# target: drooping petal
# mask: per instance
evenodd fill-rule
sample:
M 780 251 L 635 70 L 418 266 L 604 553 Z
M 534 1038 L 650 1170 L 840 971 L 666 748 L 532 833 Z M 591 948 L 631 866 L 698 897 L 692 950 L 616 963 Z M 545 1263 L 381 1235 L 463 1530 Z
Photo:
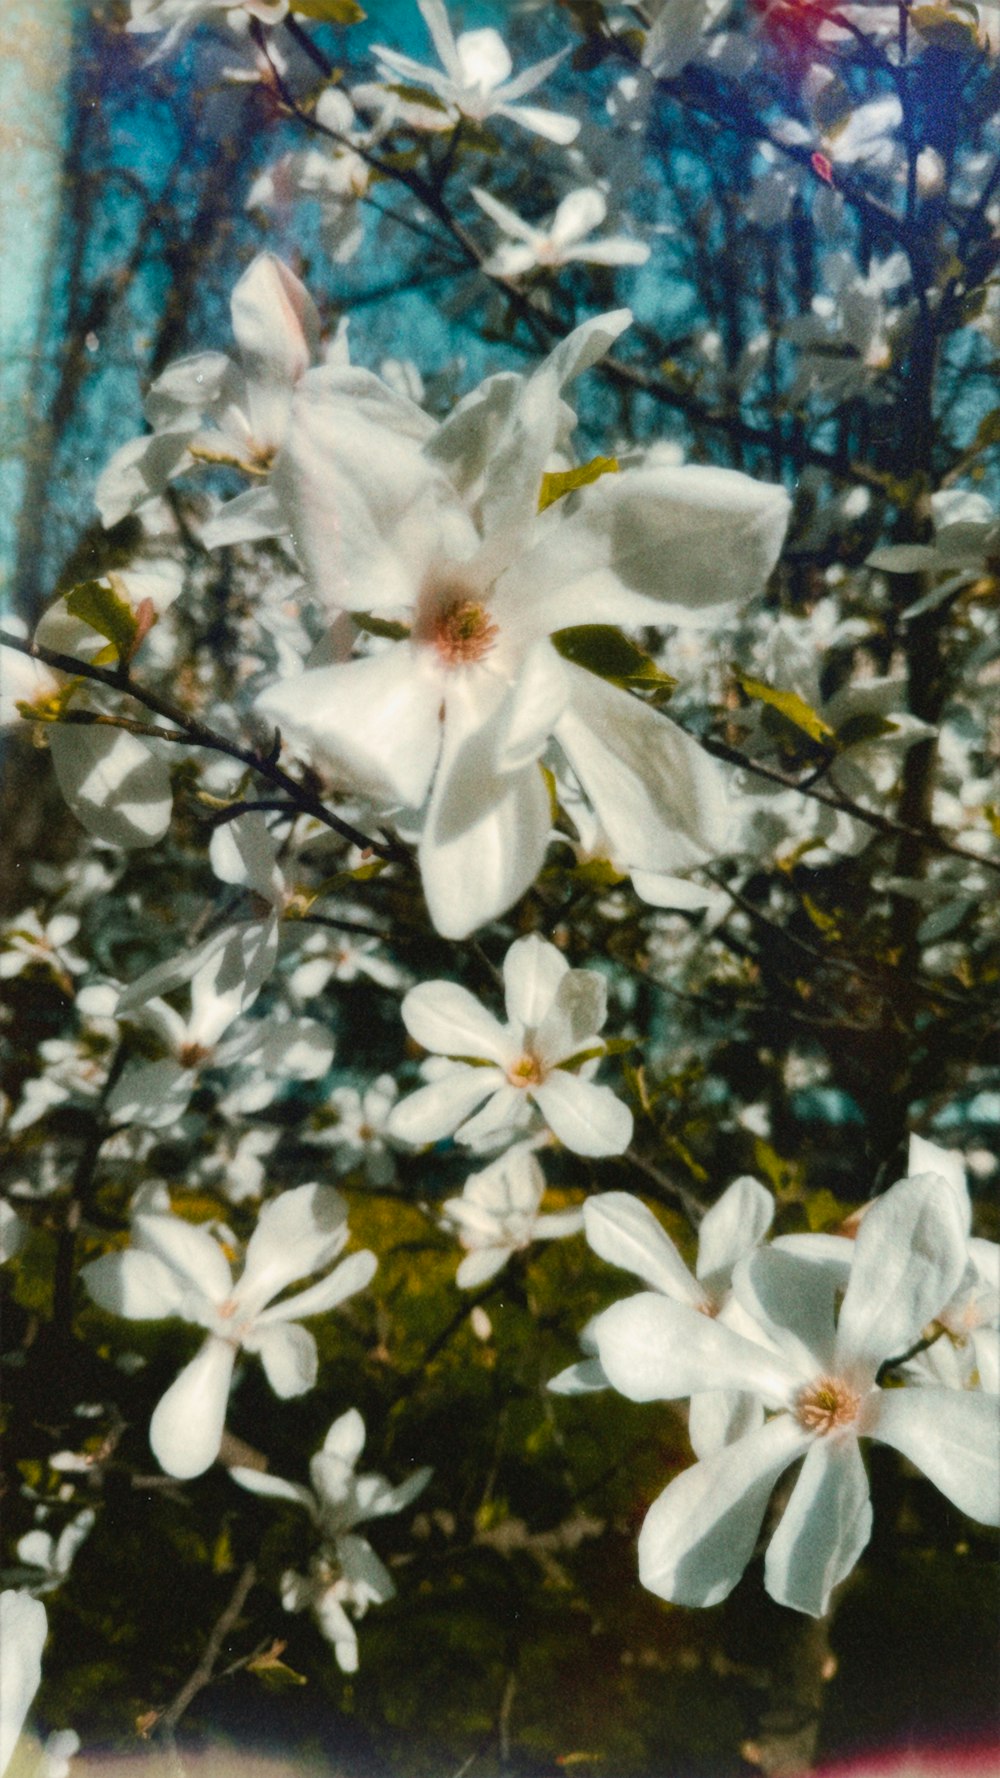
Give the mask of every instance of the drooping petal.
M 870 1538 L 872 1519 L 868 1480 L 855 1435 L 819 1438 L 811 1445 L 776 1532 L 769 1545 L 765 1565 L 765 1589 L 778 1603 L 818 1618 L 826 1614 L 832 1589 L 851 1571 Z
M 1000 1402 L 996 1396 L 979 1391 L 924 1386 L 879 1392 L 862 1430 L 880 1442 L 891 1445 L 919 1468 L 960 1510 L 979 1522 L 994 1526 L 1000 1524 Z
M 456 1284 L 461 1289 L 476 1288 L 496 1275 L 510 1259 L 513 1250 L 509 1245 L 492 1247 L 481 1247 L 465 1255 L 461 1261 L 456 1273 Z
M 93 1301 L 106 1312 L 129 1319 L 162 1319 L 182 1313 L 188 1289 L 177 1272 L 151 1253 L 131 1249 L 123 1252 L 106 1254 L 82 1268 L 80 1275 Z
M 965 1270 L 967 1243 L 963 1217 L 953 1190 L 934 1173 L 901 1180 L 873 1204 L 859 1227 L 849 1281 L 839 1320 L 837 1339 L 838 1371 L 850 1366 L 872 1379 L 882 1361 L 903 1355 L 955 1291 Z
M 308 1330 L 293 1322 L 263 1324 L 260 1320 L 244 1342 L 247 1350 L 256 1352 L 260 1356 L 270 1387 L 279 1398 L 286 1399 L 304 1394 L 315 1385 L 318 1372 L 318 1352 L 314 1336 Z
M 286 1500 L 302 1506 L 315 1518 L 317 1506 L 309 1489 L 257 1469 L 241 1466 L 233 1466 L 228 1470 L 231 1478 L 249 1491 L 262 1497 Z
M 208 1303 L 220 1304 L 228 1298 L 232 1289 L 232 1276 L 229 1264 L 222 1247 L 204 1227 L 189 1223 L 171 1214 L 144 1214 L 136 1215 L 133 1222 L 133 1239 L 135 1248 L 155 1256 L 175 1273 L 187 1288 Z
M 182 1479 L 190 1479 L 206 1471 L 217 1457 L 221 1443 L 236 1352 L 230 1343 L 210 1335 L 203 1344 L 197 1356 L 185 1367 L 158 1404 L 151 1421 L 149 1436 L 151 1447 L 164 1472 Z
M 655 1501 L 645 1519 L 639 1538 L 639 1571 L 641 1583 L 657 1595 L 677 1603 L 702 1607 L 717 1604 L 734 1589 L 752 1555 L 769 1498 L 780 1475 L 806 1448 L 810 1439 L 790 1416 L 780 1415 L 752 1434 L 681 1473 Z
M 41 1657 L 47 1633 L 47 1617 L 44 1605 L 25 1591 L 6 1589 L 0 1595 L 0 1639 L 4 1652 L 0 1665 L 0 1776 L 6 1772 L 41 1678 Z
M 569 965 L 560 951 L 537 934 L 530 934 L 512 943 L 506 953 L 503 964 L 506 1013 L 510 1024 L 525 1030 L 534 1030 L 545 1016 L 563 979 L 569 971 Z
M 387 1122 L 387 1133 L 394 1139 L 416 1146 L 436 1141 L 453 1134 L 466 1117 L 485 1099 L 506 1081 L 499 1068 L 481 1068 L 457 1064 L 448 1073 L 400 1101 L 393 1109 Z
M 555 1135 L 572 1152 L 593 1157 L 622 1154 L 628 1146 L 633 1132 L 633 1112 L 608 1087 L 595 1085 L 565 1070 L 554 1069 L 539 1086 L 531 1090 L 534 1101 Z
M 257 701 L 257 709 L 289 739 L 351 787 L 380 799 L 419 808 L 426 796 L 439 753 L 441 687 L 420 654 L 404 641 L 379 654 L 309 670 L 300 676 L 276 682 Z
M 486 1058 L 504 1066 L 511 1060 L 513 1051 L 510 1035 L 491 1013 L 464 988 L 455 983 L 441 980 L 419 984 L 408 992 L 401 1006 L 403 1022 L 410 1036 L 431 1053 L 465 1057 Z
M 305 1290 L 262 1311 L 256 1318 L 257 1327 L 306 1318 L 327 1313 L 368 1285 L 377 1267 L 377 1257 L 371 1250 L 363 1249 L 348 1256 L 325 1278 Z
M 608 836 L 616 858 L 645 870 L 685 870 L 717 855 L 725 847 L 730 817 L 724 781 L 716 764 L 695 741 L 671 721 L 626 692 L 577 667 L 567 665 L 572 685 L 572 704 L 557 725 L 556 736 Z
M 320 1630 L 327 1641 L 332 1645 L 337 1663 L 342 1672 L 350 1674 L 358 1670 L 358 1652 L 356 1632 L 339 1599 L 334 1585 L 318 1596 L 314 1602 L 314 1610 Z
M 676 1248 L 651 1211 L 640 1199 L 629 1193 L 609 1192 L 589 1198 L 584 1205 L 584 1221 L 589 1245 L 604 1260 L 631 1272 L 652 1288 L 675 1300 L 697 1309 L 705 1297 Z
M 732 1183 L 705 1215 L 700 1223 L 696 1273 L 710 1291 L 727 1284 L 739 1259 L 759 1245 L 770 1228 L 775 1210 L 775 1198 L 759 1181 L 750 1176 L 742 1176 Z
M 311 1183 L 281 1193 L 265 1204 L 247 1248 L 244 1269 L 236 1290 L 242 1314 L 254 1315 L 288 1285 L 326 1267 L 345 1244 L 347 1208 L 343 1198 L 332 1187 Z
M 442 754 L 420 843 L 419 856 L 423 888 L 433 923 L 443 937 L 461 939 L 505 911 L 526 891 L 541 869 L 550 832 L 551 816 L 548 794 L 540 768 L 534 764 L 501 775 L 495 765 L 501 713 L 484 722 L 475 694 L 457 689 L 448 696 Z
M 598 1355 L 612 1385 L 629 1398 L 636 1401 L 679 1399 L 701 1391 L 734 1390 L 750 1391 L 772 1407 L 788 1406 L 802 1378 L 777 1354 L 747 1340 L 721 1323 L 665 1296 L 644 1293 L 614 1304 L 589 1325 Z
M 106 727 L 50 724 L 50 751 L 57 780 L 68 805 L 89 833 L 109 844 L 139 850 L 154 845 L 170 827 L 172 796 L 168 767 L 147 741 L 126 731 Z

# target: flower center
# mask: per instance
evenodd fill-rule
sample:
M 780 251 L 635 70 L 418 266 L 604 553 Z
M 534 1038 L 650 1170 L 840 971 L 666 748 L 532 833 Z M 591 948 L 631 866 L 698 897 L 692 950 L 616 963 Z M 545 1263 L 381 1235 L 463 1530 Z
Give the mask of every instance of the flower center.
M 177 1059 L 182 1067 L 186 1069 L 197 1069 L 211 1057 L 212 1053 L 211 1049 L 193 1041 L 184 1044 L 179 1050 Z
M 500 630 L 483 605 L 471 598 L 461 598 L 444 606 L 435 617 L 432 628 L 431 639 L 441 661 L 448 667 L 462 666 L 477 662 L 485 657 L 495 644 Z
M 516 1087 L 526 1088 L 540 1084 L 544 1078 L 543 1070 L 537 1058 L 526 1051 L 508 1067 L 507 1076 L 509 1083 Z
M 800 1391 L 796 1399 L 794 1412 L 801 1426 L 806 1430 L 825 1435 L 852 1423 L 857 1416 L 860 1406 L 860 1395 L 839 1378 L 821 1377 Z

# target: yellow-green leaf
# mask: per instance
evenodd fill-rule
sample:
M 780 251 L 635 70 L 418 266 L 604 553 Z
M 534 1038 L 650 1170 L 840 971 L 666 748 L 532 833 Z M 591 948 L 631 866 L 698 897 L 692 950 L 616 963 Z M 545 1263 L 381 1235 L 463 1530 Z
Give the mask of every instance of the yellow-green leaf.
M 68 612 L 108 639 L 114 646 L 120 662 L 126 663 L 131 659 L 140 638 L 140 625 L 131 607 L 114 589 L 109 580 L 92 580 L 81 583 L 66 596 L 65 602 Z
M 346 26 L 364 21 L 367 15 L 356 0 L 292 0 L 291 10 L 296 14 L 323 22 L 330 22 Z
M 833 728 L 795 692 L 778 689 L 759 679 L 737 672 L 738 681 L 745 695 L 774 709 L 795 727 L 809 736 L 814 742 L 821 743 L 832 740 L 836 737 Z
M 933 4 L 914 7 L 909 12 L 910 21 L 926 42 L 941 50 L 968 55 L 977 49 L 978 41 L 976 21 L 946 6 Z
M 542 478 L 538 508 L 540 512 L 573 490 L 593 483 L 607 473 L 618 473 L 620 467 L 615 457 L 596 456 L 584 464 L 570 470 L 545 473 Z
M 352 612 L 351 617 L 356 627 L 365 633 L 391 640 L 405 640 L 410 634 L 409 627 L 399 622 L 383 619 L 369 612 Z
M 568 627 L 554 633 L 551 639 L 558 652 L 569 661 L 600 677 L 625 688 L 647 688 L 658 687 L 662 690 L 672 690 L 677 681 L 657 666 L 655 661 L 613 625 L 582 625 Z

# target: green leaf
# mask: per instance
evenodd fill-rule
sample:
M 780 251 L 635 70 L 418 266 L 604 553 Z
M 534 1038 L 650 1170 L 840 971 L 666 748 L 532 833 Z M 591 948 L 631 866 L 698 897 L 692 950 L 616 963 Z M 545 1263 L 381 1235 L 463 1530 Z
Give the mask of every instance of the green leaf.
M 835 739 L 835 730 L 795 692 L 778 689 L 761 680 L 745 675 L 737 669 L 736 676 L 745 695 L 774 709 L 795 727 L 809 736 L 813 741 L 821 744 Z
M 618 473 L 620 467 L 615 457 L 596 456 L 584 464 L 570 470 L 545 473 L 542 478 L 538 507 L 539 513 L 573 490 L 593 483 L 607 473 Z
M 625 688 L 659 688 L 671 691 L 678 682 L 656 665 L 655 661 L 613 625 L 582 625 L 568 627 L 554 633 L 551 639 L 558 652 L 569 661 L 600 677 Z
M 419 104 L 432 110 L 447 113 L 448 107 L 439 97 L 427 89 L 414 85 L 403 83 L 390 83 L 385 89 L 407 102 Z
M 909 12 L 910 23 L 916 28 L 927 43 L 940 50 L 961 54 L 974 53 L 978 46 L 977 26 L 974 20 L 946 6 L 933 4 L 914 7 Z
M 346 26 L 364 21 L 367 15 L 356 0 L 292 0 L 291 10 L 296 14 L 323 22 L 330 22 Z
M 66 597 L 65 602 L 68 613 L 84 622 L 112 643 L 121 663 L 127 663 L 132 657 L 140 638 L 140 625 L 130 605 L 116 593 L 109 580 L 91 580 L 79 584 Z
M 898 732 L 898 724 L 874 713 L 859 713 L 847 718 L 836 731 L 836 739 L 838 747 L 845 748 L 876 740 Z
M 399 622 L 384 619 L 367 612 L 352 612 L 351 617 L 356 627 L 365 633 L 391 640 L 400 640 L 408 638 L 410 634 L 409 627 Z

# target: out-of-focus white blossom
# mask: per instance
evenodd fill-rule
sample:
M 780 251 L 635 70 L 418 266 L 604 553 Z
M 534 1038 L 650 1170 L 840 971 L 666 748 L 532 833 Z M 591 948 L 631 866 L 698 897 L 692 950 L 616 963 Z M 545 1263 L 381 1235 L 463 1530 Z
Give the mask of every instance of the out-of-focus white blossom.
M 474 1288 L 497 1274 L 514 1253 L 524 1251 L 533 1241 L 555 1239 L 577 1233 L 584 1225 L 582 1208 L 542 1214 L 539 1209 L 546 1189 L 544 1175 L 530 1143 L 518 1143 L 483 1170 L 467 1178 L 460 1197 L 446 1200 L 441 1208 L 467 1253 L 457 1269 L 456 1282 L 461 1289 Z
M 523 220 L 516 212 L 479 187 L 471 188 L 477 203 L 510 238 L 494 250 L 483 266 L 485 273 L 512 279 L 539 268 L 553 269 L 574 262 L 609 265 L 644 265 L 650 254 L 649 245 L 622 235 L 593 241 L 589 238 L 607 217 L 607 202 L 599 187 L 589 187 L 572 192 L 562 200 L 546 227 L 538 227 Z

